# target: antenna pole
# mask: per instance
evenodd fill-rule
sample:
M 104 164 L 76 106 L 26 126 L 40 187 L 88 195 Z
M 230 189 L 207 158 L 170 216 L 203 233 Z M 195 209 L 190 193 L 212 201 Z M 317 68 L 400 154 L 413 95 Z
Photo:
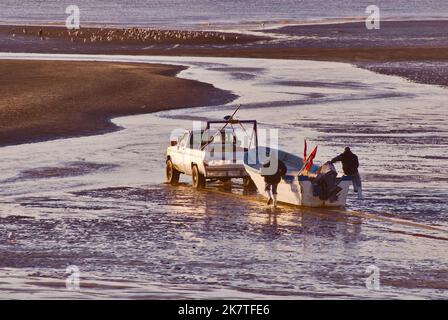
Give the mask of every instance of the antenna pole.
M 208 142 L 200 149 L 203 150 L 213 141 L 215 136 L 227 127 L 229 123 L 233 120 L 233 118 L 239 110 L 240 109 L 242 105 L 240 105 L 242 104 L 238 105 L 236 109 L 229 118 L 229 119 L 225 120 L 227 121 L 225 125 L 212 136 L 209 142 Z

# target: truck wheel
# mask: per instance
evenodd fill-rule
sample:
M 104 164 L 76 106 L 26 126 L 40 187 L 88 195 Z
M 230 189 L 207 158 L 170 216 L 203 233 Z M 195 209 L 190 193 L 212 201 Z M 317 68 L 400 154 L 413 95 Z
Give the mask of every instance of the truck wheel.
M 204 188 L 206 183 L 204 175 L 202 175 L 199 171 L 198 167 L 195 165 L 194 167 L 193 165 L 192 176 L 192 181 L 193 187 L 197 189 L 201 189 Z
M 179 182 L 180 172 L 175 169 L 173 164 L 171 160 L 167 160 L 166 165 L 166 178 L 167 182 L 171 184 L 171 185 L 175 185 Z

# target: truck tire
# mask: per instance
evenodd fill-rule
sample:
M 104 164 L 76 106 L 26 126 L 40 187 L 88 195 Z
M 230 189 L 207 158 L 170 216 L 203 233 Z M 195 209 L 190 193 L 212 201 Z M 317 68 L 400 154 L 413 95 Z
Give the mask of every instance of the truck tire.
M 204 175 L 202 175 L 199 171 L 198 167 L 195 164 L 192 169 L 192 183 L 194 188 L 197 189 L 201 189 L 205 187 L 206 181 Z
M 166 179 L 169 184 L 174 185 L 178 184 L 180 175 L 180 172 L 175 169 L 173 164 L 171 160 L 167 160 L 166 165 Z

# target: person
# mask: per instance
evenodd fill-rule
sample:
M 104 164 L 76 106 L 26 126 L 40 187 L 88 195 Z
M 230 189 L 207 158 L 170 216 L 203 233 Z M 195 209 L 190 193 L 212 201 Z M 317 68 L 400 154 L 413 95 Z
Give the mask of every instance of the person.
M 352 176 L 352 180 L 354 189 L 354 192 L 358 194 L 358 199 L 363 199 L 362 191 L 362 187 L 361 178 L 358 170 L 359 166 L 358 156 L 354 154 L 349 147 L 346 147 L 343 153 L 339 155 L 331 160 L 331 163 L 342 162 L 343 171 L 345 175 Z
M 276 159 L 277 163 L 278 163 L 277 167 L 277 171 L 273 174 L 266 173 L 261 175 L 264 177 L 265 185 L 265 192 L 267 193 L 268 199 L 267 205 L 273 204 L 275 208 L 277 205 L 277 189 L 282 177 L 286 175 L 287 171 L 287 168 L 283 161 Z M 263 164 L 263 168 L 270 168 L 271 164 L 271 160 L 269 160 Z
M 320 200 L 334 202 L 338 200 L 337 194 L 342 190 L 339 186 L 338 188 L 337 177 L 338 173 L 332 162 L 328 161 L 318 169 L 316 178 L 313 183 L 317 186 L 318 190 L 317 194 Z

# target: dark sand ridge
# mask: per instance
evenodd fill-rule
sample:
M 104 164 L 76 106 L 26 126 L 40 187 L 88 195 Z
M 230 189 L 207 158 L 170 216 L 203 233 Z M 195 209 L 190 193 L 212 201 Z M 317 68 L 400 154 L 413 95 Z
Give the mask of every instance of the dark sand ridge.
M 415 82 L 448 86 L 448 21 L 444 20 L 424 21 L 383 21 L 380 30 L 367 30 L 363 22 L 290 26 L 266 32 L 290 37 L 281 41 L 272 41 L 263 32 L 259 32 L 260 36 L 239 35 L 212 31 L 183 31 L 129 28 L 125 29 L 88 28 L 70 32 L 62 27 L 0 26 L 0 51 L 7 52 L 64 53 L 193 56 L 295 59 L 304 59 L 353 63 L 360 67 L 384 74 L 401 76 Z M 416 62 L 426 62 L 425 66 L 412 64 Z
M 448 60 L 448 36 L 439 33 L 436 37 L 428 31 L 421 40 L 413 33 L 404 33 L 403 22 L 394 22 L 390 27 L 390 31 L 377 34 L 365 31 L 360 23 L 325 25 L 325 28 L 319 25 L 287 27 L 275 31 L 275 33 L 310 38 L 283 42 L 271 42 L 270 38 L 253 36 L 200 31 L 177 31 L 146 29 L 118 29 L 88 28 L 77 31 L 69 31 L 62 27 L 0 26 L 0 47 L 2 52 L 68 53 L 103 54 L 162 55 L 265 58 L 290 59 L 305 59 L 348 62 L 374 62 L 422 60 Z M 432 28 L 448 29 L 448 21 L 440 21 Z M 415 29 L 419 29 L 419 24 L 425 24 L 425 21 L 415 21 Z M 331 39 L 327 39 L 333 27 L 336 31 Z M 400 31 L 405 34 L 397 35 Z M 409 36 L 409 40 L 402 39 Z
M 232 94 L 215 88 L 211 85 L 195 81 L 176 78 L 176 74 L 184 68 L 180 67 L 159 65 L 93 62 L 27 61 L 0 61 L 0 145 L 9 145 L 36 141 L 106 132 L 118 129 L 108 120 L 118 116 L 155 112 L 166 109 L 219 104 L 230 101 L 234 98 Z
M 111 48 L 111 45 L 126 47 L 131 46 L 138 48 L 154 45 L 161 46 L 184 45 L 222 45 L 243 44 L 270 38 L 261 35 L 255 36 L 240 34 L 208 31 L 171 30 L 148 28 L 111 28 L 91 27 L 83 28 L 76 30 L 70 30 L 61 26 L 5 26 L 0 26 L 0 35 L 10 37 L 14 40 L 19 39 L 36 39 L 47 43 L 46 46 L 54 40 L 64 40 L 65 44 L 69 44 L 78 48 L 91 48 L 90 44 L 94 44 L 98 47 Z

